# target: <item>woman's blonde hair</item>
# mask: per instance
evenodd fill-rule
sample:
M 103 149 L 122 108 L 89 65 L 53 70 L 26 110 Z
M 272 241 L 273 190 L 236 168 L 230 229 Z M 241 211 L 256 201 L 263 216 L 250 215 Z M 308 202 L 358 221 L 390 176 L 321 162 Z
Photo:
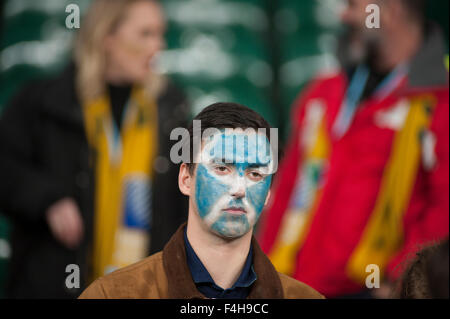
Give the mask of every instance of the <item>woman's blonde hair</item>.
M 78 95 L 83 102 L 94 99 L 104 94 L 106 89 L 105 78 L 106 62 L 103 42 L 106 36 L 114 31 L 120 24 L 129 7 L 133 4 L 141 1 L 158 2 L 155 0 L 94 0 L 83 20 L 82 25 L 75 42 L 75 52 L 74 57 L 77 71 L 76 76 L 76 87 Z M 144 85 L 150 95 L 156 98 L 162 89 L 165 82 L 162 76 L 150 71 L 149 76 Z

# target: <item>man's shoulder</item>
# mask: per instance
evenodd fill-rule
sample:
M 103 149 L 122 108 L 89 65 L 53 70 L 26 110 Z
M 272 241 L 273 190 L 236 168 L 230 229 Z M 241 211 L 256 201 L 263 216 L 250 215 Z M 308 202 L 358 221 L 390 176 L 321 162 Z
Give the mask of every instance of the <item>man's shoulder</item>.
M 164 298 L 167 291 L 167 280 L 163 265 L 162 256 L 162 252 L 158 252 L 134 264 L 115 271 L 96 280 L 80 295 L 79 299 L 98 299 L 111 298 L 115 299 L 128 298 Z
M 306 284 L 284 274 L 278 273 L 282 286 L 284 294 L 284 299 L 323 299 L 326 298 L 314 289 Z

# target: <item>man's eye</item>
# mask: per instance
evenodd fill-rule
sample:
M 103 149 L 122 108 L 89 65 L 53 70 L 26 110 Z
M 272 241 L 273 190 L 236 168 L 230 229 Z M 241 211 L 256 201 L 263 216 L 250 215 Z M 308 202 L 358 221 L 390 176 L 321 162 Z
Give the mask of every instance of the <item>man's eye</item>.
M 215 169 L 216 172 L 220 174 L 223 174 L 228 172 L 229 170 L 229 168 L 225 166 L 216 166 Z
M 261 174 L 257 172 L 250 172 L 249 175 L 250 179 L 257 181 L 261 180 L 263 178 L 262 174 Z

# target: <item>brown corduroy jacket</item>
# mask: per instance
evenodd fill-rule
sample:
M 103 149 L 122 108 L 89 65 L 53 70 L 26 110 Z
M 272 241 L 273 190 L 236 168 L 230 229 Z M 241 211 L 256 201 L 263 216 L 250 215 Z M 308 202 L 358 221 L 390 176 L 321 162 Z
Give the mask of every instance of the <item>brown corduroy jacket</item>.
M 167 244 L 163 250 L 141 261 L 100 278 L 95 281 L 80 295 L 79 299 L 102 299 L 106 298 L 121 299 L 129 298 L 136 299 L 189 299 L 198 298 L 202 299 L 207 298 L 197 290 L 186 261 L 185 245 L 183 235 L 185 224 L 180 227 Z M 285 275 L 277 272 L 267 257 L 262 251 L 254 238 L 252 238 L 253 256 L 253 264 L 257 279 L 251 288 L 248 299 L 323 299 L 322 295 L 307 285 Z

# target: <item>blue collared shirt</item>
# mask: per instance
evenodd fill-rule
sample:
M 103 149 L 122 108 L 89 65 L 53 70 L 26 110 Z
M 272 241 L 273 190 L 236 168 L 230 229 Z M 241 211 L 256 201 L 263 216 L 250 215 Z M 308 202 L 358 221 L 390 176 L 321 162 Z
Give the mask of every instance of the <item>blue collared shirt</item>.
M 198 290 L 207 298 L 236 299 L 245 299 L 249 294 L 251 289 L 251 285 L 256 281 L 257 277 L 253 267 L 253 255 L 251 245 L 247 258 L 240 276 L 231 288 L 227 289 L 223 289 L 217 285 L 215 283 L 211 276 L 198 257 L 189 242 L 187 236 L 185 229 L 184 235 L 187 263 L 191 273 L 194 282 Z

